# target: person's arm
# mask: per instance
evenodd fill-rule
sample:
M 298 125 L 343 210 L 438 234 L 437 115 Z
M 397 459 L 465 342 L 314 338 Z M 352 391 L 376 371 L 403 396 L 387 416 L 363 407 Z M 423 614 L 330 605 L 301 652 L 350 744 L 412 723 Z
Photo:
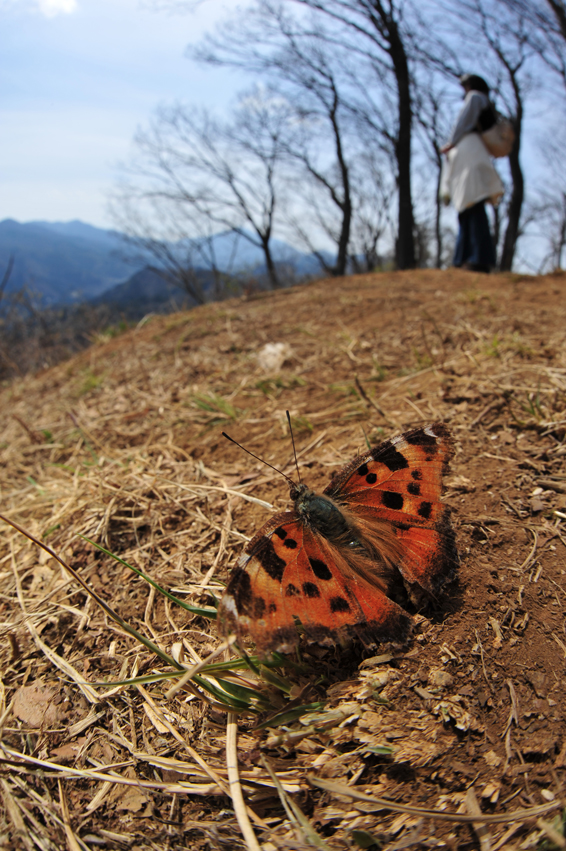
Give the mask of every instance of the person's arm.
M 473 91 L 466 96 L 464 104 L 453 128 L 450 136 L 446 144 L 440 149 L 442 153 L 446 153 L 458 143 L 464 135 L 473 131 L 476 127 L 480 113 L 489 103 L 487 96 L 479 92 Z

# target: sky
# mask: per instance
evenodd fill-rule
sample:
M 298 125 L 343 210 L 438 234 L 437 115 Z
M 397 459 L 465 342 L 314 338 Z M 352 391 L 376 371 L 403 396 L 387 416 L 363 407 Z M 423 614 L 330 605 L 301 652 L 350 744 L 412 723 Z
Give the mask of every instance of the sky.
M 224 111 L 237 92 L 249 86 L 250 80 L 230 69 L 216 69 L 193 62 L 187 55 L 187 47 L 238 8 L 238 0 L 0 0 L 0 220 L 11 218 L 24 222 L 36 220 L 65 221 L 76 219 L 104 228 L 114 227 L 107 201 L 119 175 L 119 164 L 130 160 L 136 129 L 146 126 L 158 104 L 181 100 Z M 544 182 L 538 174 L 542 162 L 536 127 L 550 128 L 553 109 L 547 98 L 529 100 L 522 157 L 529 186 Z M 533 238 L 524 241 L 527 253 L 533 253 Z M 561 101 L 557 126 L 563 126 Z M 453 209 L 446 213 L 456 225 Z
M 22 222 L 37 220 L 60 221 L 79 219 L 102 228 L 113 226 L 107 207 L 108 195 L 116 181 L 119 161 L 127 161 L 136 129 L 146 124 L 158 104 L 178 100 L 198 103 L 222 110 L 246 81 L 230 71 L 201 66 L 186 57 L 186 48 L 237 5 L 235 0 L 204 0 L 190 13 L 180 2 L 161 0 L 0 0 L 0 220 L 12 218 Z

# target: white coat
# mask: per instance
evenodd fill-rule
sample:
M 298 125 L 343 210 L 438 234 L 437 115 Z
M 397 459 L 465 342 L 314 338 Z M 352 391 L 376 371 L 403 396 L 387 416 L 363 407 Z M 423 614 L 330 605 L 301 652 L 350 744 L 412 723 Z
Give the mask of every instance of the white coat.
M 497 206 L 504 192 L 503 184 L 493 164 L 490 156 L 479 134 L 474 131 L 463 136 L 457 144 L 448 153 L 444 162 L 441 180 L 440 194 L 445 203 L 452 203 L 459 213 L 483 200 L 489 200 Z

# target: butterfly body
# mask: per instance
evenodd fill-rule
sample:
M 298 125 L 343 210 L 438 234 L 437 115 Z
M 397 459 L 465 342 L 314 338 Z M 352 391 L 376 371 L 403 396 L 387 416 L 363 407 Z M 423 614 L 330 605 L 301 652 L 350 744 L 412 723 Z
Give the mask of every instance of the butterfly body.
M 388 595 L 395 583 L 407 586 L 411 598 L 436 597 L 455 574 L 458 560 L 447 506 L 441 503 L 442 476 L 453 448 L 447 428 L 441 423 L 410 431 L 369 450 L 338 471 L 322 494 L 301 483 L 290 485 L 293 510 L 274 515 L 247 545 L 230 579 L 219 608 L 220 625 L 224 634 L 235 633 L 239 641 L 247 635 L 253 639 L 261 656 L 273 651 L 290 652 L 298 642 L 297 621 L 308 637 L 325 645 L 353 634 L 369 646 L 384 640 L 404 644 L 411 633 L 411 617 Z
M 333 500 L 312 490 L 303 484 L 291 486 L 290 497 L 294 503 L 294 509 L 305 525 L 309 525 L 318 531 L 323 537 L 337 545 L 347 546 L 353 548 L 360 548 L 361 544 L 357 536 L 357 530 L 351 525 L 341 509 Z

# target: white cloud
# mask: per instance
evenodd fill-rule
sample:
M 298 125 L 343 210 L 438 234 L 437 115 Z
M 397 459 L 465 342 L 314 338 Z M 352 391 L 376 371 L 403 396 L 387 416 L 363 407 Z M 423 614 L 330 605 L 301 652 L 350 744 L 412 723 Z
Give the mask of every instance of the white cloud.
M 78 8 L 77 0 L 0 0 L 0 11 L 11 11 L 27 13 L 33 10 L 38 11 L 46 17 L 53 17 L 59 14 L 67 14 L 75 12 Z
M 47 17 L 53 17 L 61 13 L 66 14 L 74 12 L 77 8 L 77 4 L 76 0 L 36 0 L 39 11 Z

